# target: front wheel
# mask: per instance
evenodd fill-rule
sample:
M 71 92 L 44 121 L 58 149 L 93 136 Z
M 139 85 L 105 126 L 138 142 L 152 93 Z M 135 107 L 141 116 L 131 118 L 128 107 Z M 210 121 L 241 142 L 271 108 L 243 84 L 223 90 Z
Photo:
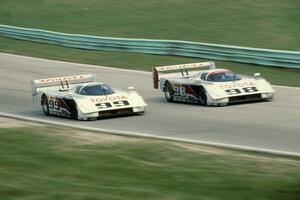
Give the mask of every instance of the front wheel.
M 274 95 L 270 96 L 264 100 L 267 102 L 269 102 L 273 101 L 274 96 L 272 96 Z
M 138 116 L 144 115 L 145 113 L 145 111 L 143 111 L 136 113 Z
M 168 81 L 167 83 L 166 81 L 164 89 L 165 95 L 166 100 L 169 102 L 173 102 L 173 93 L 171 85 Z
M 78 111 L 76 103 L 74 100 L 72 100 L 69 106 L 71 109 L 71 118 L 77 120 L 78 120 Z
M 43 112 L 45 115 L 49 115 L 49 108 L 47 96 L 44 94 L 43 93 L 41 100 L 41 105 Z
M 207 98 L 205 88 L 201 87 L 200 86 L 199 93 L 199 97 L 198 102 L 199 100 L 199 104 L 203 105 L 207 105 Z

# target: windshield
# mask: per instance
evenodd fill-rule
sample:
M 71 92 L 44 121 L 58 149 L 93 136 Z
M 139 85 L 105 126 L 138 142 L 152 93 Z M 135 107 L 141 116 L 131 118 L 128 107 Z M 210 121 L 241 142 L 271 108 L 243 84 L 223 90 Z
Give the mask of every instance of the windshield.
M 89 85 L 84 87 L 80 90 L 80 94 L 83 95 L 98 96 L 105 95 L 109 95 L 114 93 L 113 89 L 111 88 L 107 85 L 103 84 L 102 85 L 98 84 L 100 85 Z
M 209 74 L 208 73 L 207 80 L 208 81 L 217 82 L 221 82 L 234 81 L 241 80 L 241 77 L 235 73 L 234 73 L 230 71 L 215 71 L 217 72 L 213 72 Z

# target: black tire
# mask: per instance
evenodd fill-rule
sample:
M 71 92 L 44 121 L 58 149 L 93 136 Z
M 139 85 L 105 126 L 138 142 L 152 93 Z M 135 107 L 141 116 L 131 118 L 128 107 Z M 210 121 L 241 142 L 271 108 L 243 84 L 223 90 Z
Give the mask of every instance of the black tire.
M 145 111 L 140 112 L 136 113 L 136 115 L 141 116 L 145 114 Z
M 47 97 L 44 93 L 41 98 L 41 106 L 44 114 L 48 116 L 49 114 L 50 116 L 49 110 L 49 106 Z
M 274 97 L 272 96 L 273 97 L 269 97 L 265 99 L 266 102 L 270 102 L 273 101 Z
M 71 100 L 70 105 L 69 105 L 71 109 L 71 118 L 77 120 L 78 120 L 78 112 L 76 102 L 73 100 Z
M 203 105 L 207 105 L 207 98 L 205 88 L 201 87 L 199 89 L 199 98 L 198 96 L 199 100 L 198 98 L 199 104 Z
M 173 98 L 173 91 L 170 83 L 168 82 L 166 82 L 165 85 L 164 89 L 165 95 L 165 97 L 168 102 L 172 102 L 174 101 Z
M 98 120 L 98 117 L 91 117 L 87 118 L 87 121 L 94 121 Z

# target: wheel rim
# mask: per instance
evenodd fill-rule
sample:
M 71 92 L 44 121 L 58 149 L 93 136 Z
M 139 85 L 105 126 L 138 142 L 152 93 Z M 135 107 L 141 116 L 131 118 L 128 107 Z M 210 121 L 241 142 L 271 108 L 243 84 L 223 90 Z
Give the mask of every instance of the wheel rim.
M 171 94 L 169 88 L 168 87 L 166 91 L 165 95 L 166 93 L 166 98 L 169 99 L 171 99 Z
M 47 110 L 47 105 L 43 104 L 42 107 L 43 110 L 46 114 Z
M 43 100 L 42 107 L 42 109 L 44 113 L 48 113 L 47 100 L 45 97 Z

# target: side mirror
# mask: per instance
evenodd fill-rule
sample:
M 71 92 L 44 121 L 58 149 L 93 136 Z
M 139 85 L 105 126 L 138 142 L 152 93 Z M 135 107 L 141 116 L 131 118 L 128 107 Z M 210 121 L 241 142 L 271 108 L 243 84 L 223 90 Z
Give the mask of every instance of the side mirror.
M 262 76 L 261 75 L 260 73 L 254 73 L 254 78 L 258 78 Z
M 128 89 L 129 90 L 134 90 L 134 87 L 133 86 L 129 86 Z

